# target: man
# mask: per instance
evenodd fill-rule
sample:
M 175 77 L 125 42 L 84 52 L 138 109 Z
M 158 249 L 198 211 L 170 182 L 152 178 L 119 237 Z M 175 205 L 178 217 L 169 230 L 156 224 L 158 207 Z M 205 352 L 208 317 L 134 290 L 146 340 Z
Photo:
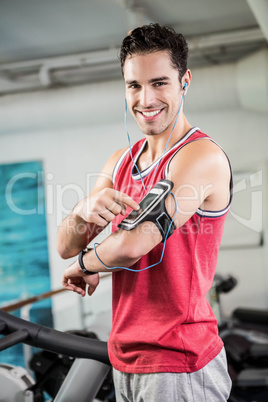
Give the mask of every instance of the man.
M 187 66 L 188 49 L 184 37 L 170 29 L 153 23 L 133 30 L 123 41 L 120 55 L 128 108 L 145 137 L 130 149 L 117 151 L 105 165 L 91 194 L 76 205 L 72 212 L 59 227 L 57 245 L 59 253 L 63 258 L 73 257 L 86 247 L 101 229 L 111 222 L 113 231 L 96 249 L 80 255 L 80 259 L 64 271 L 63 286 L 84 296 L 88 287 L 88 295 L 92 294 L 98 284 L 98 272 L 113 270 L 113 323 L 108 346 L 110 359 L 113 366 L 117 401 L 149 402 L 180 401 L 227 401 L 230 389 L 230 379 L 227 372 L 225 354 L 222 342 L 218 335 L 216 319 L 206 299 L 206 295 L 213 281 L 224 222 L 231 200 L 231 174 L 229 162 L 223 150 L 196 127 L 191 126 L 183 112 L 183 101 L 191 82 L 191 73 Z M 165 205 L 169 216 L 174 219 L 175 231 L 164 243 L 165 251 L 161 263 L 155 265 L 160 259 L 163 247 L 163 238 L 155 223 L 147 220 L 129 232 L 116 227 L 131 209 L 139 210 L 138 203 L 155 184 L 165 177 L 174 183 L 173 192 L 175 199 L 169 193 Z M 130 272 L 125 269 L 130 267 L 136 272 Z

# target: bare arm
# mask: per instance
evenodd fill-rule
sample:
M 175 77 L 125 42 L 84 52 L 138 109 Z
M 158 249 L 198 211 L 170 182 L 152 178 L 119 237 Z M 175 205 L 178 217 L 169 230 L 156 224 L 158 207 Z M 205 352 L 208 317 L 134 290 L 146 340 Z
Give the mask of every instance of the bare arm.
M 199 207 L 205 210 L 218 211 L 226 208 L 230 200 L 230 167 L 226 156 L 222 150 L 210 140 L 198 140 L 184 147 L 171 162 L 168 177 L 174 184 L 173 192 L 176 197 L 178 208 L 178 212 L 175 218 L 175 223 L 176 227 L 180 227 L 189 220 Z M 169 195 L 167 208 L 169 212 L 172 207 L 173 203 L 172 197 Z
M 209 141 L 200 141 L 189 145 L 184 149 L 179 158 L 175 157 L 170 166 L 169 177 L 174 183 L 174 187 L 173 192 L 176 198 L 178 206 L 178 211 L 174 221 L 177 228 L 183 225 L 196 211 L 200 207 L 212 210 L 219 210 L 225 208 L 229 201 L 230 195 L 229 191 L 230 175 L 230 171 L 227 159 L 221 150 L 214 144 Z M 150 222 L 146 222 L 129 232 L 120 229 L 108 237 L 97 249 L 98 255 L 107 267 L 128 267 L 132 265 L 156 246 L 162 239 L 160 233 L 154 224 Z M 92 294 L 94 290 L 94 275 L 90 276 L 86 276 L 81 270 L 77 261 L 66 269 L 63 280 L 63 284 L 66 288 L 77 292 L 84 296 L 86 293 L 86 284 L 90 285 L 88 292 Z M 84 255 L 84 264 L 89 271 L 96 272 L 100 272 L 109 271 L 100 262 L 97 258 L 93 249 L 90 252 Z M 174 216 L 175 208 L 173 197 L 170 195 L 166 201 L 166 206 L 170 216 Z
M 95 254 L 94 249 L 83 255 L 83 261 L 86 269 L 92 272 L 112 272 L 121 270 L 121 267 L 129 267 L 139 260 L 142 256 L 146 254 L 158 244 L 162 240 L 162 236 L 156 226 L 151 222 L 145 222 L 133 230 L 129 231 L 125 231 L 120 229 L 113 233 L 108 237 L 96 248 L 98 255 L 101 260 L 108 268 L 107 270 L 99 260 Z M 65 270 L 62 283 L 65 288 L 73 291 L 85 296 L 86 292 L 86 285 L 89 285 L 87 294 L 92 295 L 98 283 L 98 279 L 97 275 L 85 275 L 79 265 L 78 261 L 76 261 Z M 110 270 L 109 268 L 120 267 Z
M 57 239 L 57 250 L 61 257 L 65 259 L 76 255 L 111 222 L 117 214 L 125 214 L 126 206 L 133 208 L 138 208 L 138 204 L 127 195 L 113 189 L 112 176 L 114 166 L 124 150 L 120 150 L 113 154 L 111 158 L 108 160 L 99 176 L 95 185 L 91 193 L 86 198 L 82 200 L 76 205 L 71 213 L 66 217 L 58 228 Z

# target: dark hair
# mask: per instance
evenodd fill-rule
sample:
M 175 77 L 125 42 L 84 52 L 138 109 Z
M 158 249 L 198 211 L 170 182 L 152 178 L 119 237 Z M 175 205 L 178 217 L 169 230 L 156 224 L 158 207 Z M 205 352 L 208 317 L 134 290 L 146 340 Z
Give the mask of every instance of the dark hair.
M 120 55 L 121 69 L 123 74 L 123 70 L 126 58 L 135 54 L 143 54 L 167 50 L 170 54 L 171 60 L 173 67 L 177 69 L 179 73 L 179 82 L 187 70 L 188 50 L 188 45 L 183 35 L 175 32 L 172 28 L 160 26 L 157 22 L 151 24 L 138 27 L 131 31 L 124 39 L 121 46 Z

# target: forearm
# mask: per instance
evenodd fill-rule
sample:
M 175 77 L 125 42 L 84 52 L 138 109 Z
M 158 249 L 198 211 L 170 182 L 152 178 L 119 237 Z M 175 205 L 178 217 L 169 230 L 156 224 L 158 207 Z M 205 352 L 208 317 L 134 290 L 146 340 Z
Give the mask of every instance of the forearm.
M 62 283 L 65 288 L 73 291 L 83 296 L 86 294 L 86 286 L 88 285 L 87 294 L 92 295 L 98 285 L 99 277 L 98 272 L 112 272 L 121 270 L 121 267 L 130 267 L 139 260 L 142 256 L 146 254 L 160 242 L 162 237 L 159 231 L 153 223 L 146 222 L 130 232 L 119 230 L 108 237 L 96 248 L 100 261 L 93 250 L 91 250 L 83 256 L 83 264 L 86 270 L 97 274 L 89 275 L 82 270 L 77 260 L 65 270 Z M 149 231 L 144 229 L 144 224 L 149 226 Z M 154 226 L 153 231 L 150 230 Z M 115 269 L 110 269 L 115 267 Z
M 106 272 L 117 271 L 121 269 L 120 267 L 129 267 L 131 266 L 140 259 L 142 255 L 135 251 L 130 249 L 129 245 L 126 241 L 127 235 L 130 233 L 122 233 L 122 231 L 117 231 L 104 240 L 100 245 L 96 246 L 96 254 L 94 249 L 91 250 L 83 256 L 83 262 L 86 268 L 87 269 L 92 272 Z M 118 268 L 114 269 L 114 267 L 118 267 Z
M 127 195 L 114 190 L 109 187 L 107 187 L 96 193 L 93 193 L 78 203 L 68 217 L 63 221 L 58 230 L 57 243 L 57 250 L 62 258 L 69 258 L 78 254 L 81 250 L 87 246 L 89 242 L 95 238 L 116 216 L 120 214 L 124 215 L 127 207 L 128 206 L 134 209 L 139 209 L 139 205 Z
M 87 224 L 84 220 L 77 215 L 72 213 L 64 219 L 58 228 L 57 237 L 57 241 L 56 245 L 59 255 L 63 258 L 69 258 L 78 254 L 80 250 L 86 247 L 88 243 L 88 232 L 89 232 Z
M 92 250 L 84 255 L 83 260 L 86 269 L 92 272 L 111 272 L 110 268 L 117 267 L 129 267 L 136 263 L 142 256 L 146 254 L 161 241 L 161 234 L 155 226 L 149 237 L 140 227 L 128 232 L 123 230 L 118 230 L 103 241 L 100 245 L 96 247 L 97 257 L 94 250 Z M 151 226 L 154 224 L 147 222 L 147 226 Z M 108 269 L 106 269 L 100 260 L 103 262 Z M 119 268 L 115 270 L 121 269 Z
M 57 250 L 60 256 L 65 259 L 70 258 L 77 255 L 81 250 L 85 248 L 92 239 L 104 229 L 95 224 L 86 222 L 74 210 L 70 215 L 65 218 L 58 228 L 57 237 L 57 245 L 56 243 Z

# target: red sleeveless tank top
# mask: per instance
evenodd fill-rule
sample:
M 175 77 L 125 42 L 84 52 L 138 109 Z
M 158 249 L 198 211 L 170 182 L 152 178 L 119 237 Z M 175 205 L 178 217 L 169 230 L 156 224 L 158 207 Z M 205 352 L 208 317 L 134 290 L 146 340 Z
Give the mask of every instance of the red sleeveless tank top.
M 199 209 L 184 225 L 174 231 L 167 241 L 162 262 L 150 269 L 140 272 L 131 272 L 124 270 L 113 273 L 113 323 L 108 345 L 109 356 L 112 366 L 120 371 L 131 373 L 177 372 L 191 372 L 201 369 L 219 353 L 224 344 L 218 334 L 216 318 L 206 298 L 214 277 L 225 218 L 230 204 L 222 211 L 207 211 Z M 150 188 L 167 175 L 169 163 L 182 147 L 193 141 L 203 139 L 212 140 L 197 128 L 193 128 L 157 161 L 141 172 L 145 188 Z M 114 189 L 127 193 L 137 202 L 145 196 L 139 172 L 136 172 L 128 149 L 119 160 L 114 169 Z M 155 263 L 160 260 L 163 244 L 161 243 L 131 267 L 137 271 Z M 137 161 L 146 144 L 144 139 L 137 142 L 132 148 L 132 158 Z M 113 222 L 113 232 L 122 218 L 122 217 L 116 217 Z

